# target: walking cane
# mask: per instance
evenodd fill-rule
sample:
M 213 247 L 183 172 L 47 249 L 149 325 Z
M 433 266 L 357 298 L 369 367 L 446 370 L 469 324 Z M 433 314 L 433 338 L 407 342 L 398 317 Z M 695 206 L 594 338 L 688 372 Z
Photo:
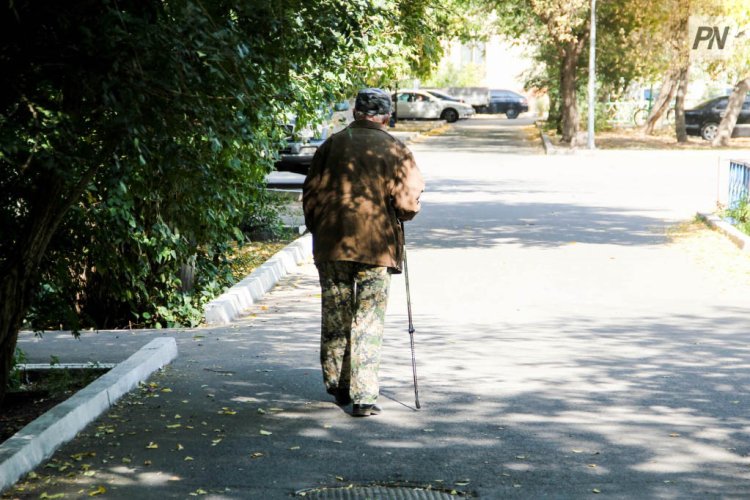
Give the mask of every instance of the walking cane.
M 413 375 L 415 398 L 415 405 L 417 409 L 421 408 L 419 397 L 415 354 L 414 337 L 415 329 L 413 325 L 411 307 L 409 281 L 407 257 L 406 250 L 404 225 L 403 221 L 400 221 L 401 225 L 402 233 L 404 237 L 404 253 L 403 257 L 404 263 L 404 272 L 406 287 L 408 322 L 408 332 L 410 336 L 410 341 L 412 361 Z

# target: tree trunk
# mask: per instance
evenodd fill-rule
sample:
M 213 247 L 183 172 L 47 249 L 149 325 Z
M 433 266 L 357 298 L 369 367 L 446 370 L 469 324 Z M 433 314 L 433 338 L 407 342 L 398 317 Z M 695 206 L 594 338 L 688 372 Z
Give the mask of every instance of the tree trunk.
M 688 141 L 685 124 L 685 117 L 684 113 L 685 107 L 685 97 L 687 93 L 689 64 L 687 64 L 682 68 L 680 69 L 679 78 L 679 84 L 677 90 L 675 105 L 675 132 L 678 143 L 684 143 Z
M 738 118 L 741 111 L 750 86 L 750 77 L 738 82 L 735 86 L 728 102 L 726 111 L 719 126 L 717 134 L 712 143 L 713 146 L 728 146 L 731 137 Z
M 181 284 L 180 289 L 182 293 L 187 293 L 192 292 L 195 286 L 196 255 L 194 253 L 180 268 L 179 275 Z
M 14 254 L 9 257 L 0 271 L 0 403 L 1 405 L 7 388 L 19 331 L 30 305 L 36 282 L 37 273 L 45 253 L 53 236 L 68 210 L 79 197 L 94 175 L 96 168 L 91 168 L 72 186 L 53 174 L 36 190 L 29 204 L 31 208 L 25 230 L 21 232 Z
M 547 121 L 557 132 L 561 134 L 561 122 L 560 101 L 557 95 L 553 95 L 553 93 L 550 93 L 550 103 Z
M 1 406 L 8 384 L 14 356 L 18 333 L 24 316 L 28 307 L 24 295 L 29 289 L 25 284 L 19 273 L 20 269 L 16 265 L 11 269 L 7 266 L 3 271 L 3 275 L 0 281 L 0 406 Z
M 0 404 L 1 404 L 7 388 L 19 331 L 30 304 L 30 300 L 33 292 L 33 275 L 39 265 L 50 240 L 51 234 L 47 235 L 51 221 L 48 216 L 46 221 L 34 221 L 32 230 L 34 235 L 29 237 L 21 249 L 22 253 L 2 268 L 2 277 L 0 281 L 0 302 L 2 306 L 0 310 Z
M 562 49 L 562 62 L 560 78 L 561 82 L 560 89 L 562 105 L 562 135 L 561 142 L 570 144 L 571 146 L 575 146 L 575 140 L 580 124 L 580 120 L 577 103 L 576 88 L 576 73 L 579 54 L 580 54 L 579 43 L 575 42 L 569 42 Z
M 679 74 L 679 69 L 671 69 L 666 75 L 659 92 L 658 98 L 652 108 L 642 131 L 647 135 L 653 135 L 656 125 L 661 119 L 664 114 L 669 108 L 677 90 Z

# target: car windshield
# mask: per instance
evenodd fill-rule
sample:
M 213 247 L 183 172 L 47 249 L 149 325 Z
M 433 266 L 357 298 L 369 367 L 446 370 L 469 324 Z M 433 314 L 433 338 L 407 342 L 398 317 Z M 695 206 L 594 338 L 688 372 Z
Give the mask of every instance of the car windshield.
M 702 110 L 707 109 L 711 109 L 716 107 L 723 108 L 727 105 L 728 98 L 724 97 L 719 98 L 714 98 L 710 100 L 703 102 L 694 109 L 700 109 Z
M 519 95 L 514 92 L 510 91 L 502 90 L 494 90 L 492 91 L 491 92 L 491 98 L 499 99 L 500 98 L 520 98 L 523 97 Z
M 455 97 L 441 92 L 433 91 L 429 91 L 429 93 L 439 98 L 440 99 L 454 101 L 459 101 L 459 99 Z

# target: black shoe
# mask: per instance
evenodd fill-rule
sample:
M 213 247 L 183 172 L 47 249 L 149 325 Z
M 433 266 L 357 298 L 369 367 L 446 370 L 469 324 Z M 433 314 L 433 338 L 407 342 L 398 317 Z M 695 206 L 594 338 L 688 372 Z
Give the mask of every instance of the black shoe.
M 337 405 L 341 406 L 345 406 L 349 405 L 352 401 L 350 396 L 348 392 L 347 392 L 340 391 L 335 394 L 335 400 Z
M 380 414 L 382 412 L 382 408 L 375 404 L 355 404 L 353 405 L 352 416 L 359 417 L 363 417 Z
M 352 401 L 350 397 L 348 389 L 344 390 L 345 389 L 331 389 L 327 391 L 327 392 L 335 397 L 335 401 L 337 405 L 341 406 L 345 406 L 349 405 Z

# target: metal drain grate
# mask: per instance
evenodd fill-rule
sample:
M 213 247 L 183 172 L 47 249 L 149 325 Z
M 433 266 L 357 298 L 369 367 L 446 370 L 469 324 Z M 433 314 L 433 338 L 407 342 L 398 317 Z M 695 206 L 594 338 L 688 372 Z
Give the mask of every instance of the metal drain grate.
M 364 487 L 327 488 L 297 492 L 297 496 L 303 496 L 304 498 L 318 500 L 388 500 L 392 499 L 397 500 L 455 500 L 461 497 L 442 491 L 430 490 L 426 489 L 409 487 L 396 487 L 368 486 Z

